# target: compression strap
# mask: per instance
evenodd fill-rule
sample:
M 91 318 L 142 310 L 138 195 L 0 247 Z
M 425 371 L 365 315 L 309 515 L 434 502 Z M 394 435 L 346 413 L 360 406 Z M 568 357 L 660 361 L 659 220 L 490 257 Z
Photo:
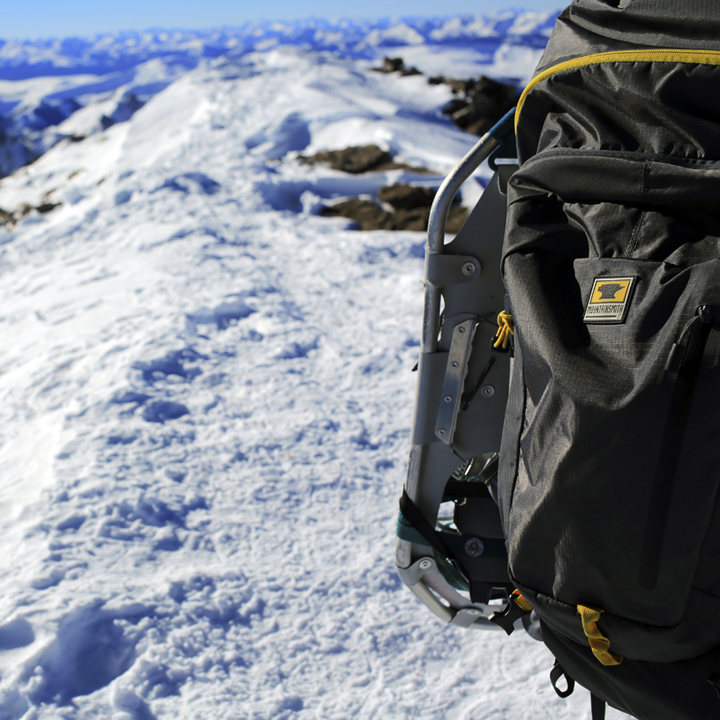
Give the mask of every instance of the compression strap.
M 602 634 L 597 624 L 603 610 L 581 605 L 577 605 L 577 610 L 580 615 L 584 632 L 587 637 L 593 653 L 600 663 L 606 666 L 613 666 L 621 664 L 623 657 L 614 653 L 610 652 L 610 640 Z

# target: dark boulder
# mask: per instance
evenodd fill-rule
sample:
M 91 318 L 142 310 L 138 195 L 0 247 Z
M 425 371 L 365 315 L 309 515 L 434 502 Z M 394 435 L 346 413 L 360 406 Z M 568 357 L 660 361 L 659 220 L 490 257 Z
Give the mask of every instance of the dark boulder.
M 405 66 L 403 59 L 399 57 L 391 58 L 386 56 L 383 60 L 383 64 L 379 67 L 373 68 L 374 72 L 389 73 L 387 74 L 396 72 L 403 76 L 421 75 L 422 74 L 417 68 Z
M 330 206 L 323 207 L 320 211 L 320 215 L 331 217 L 344 217 L 352 220 L 356 222 L 359 230 L 373 230 L 386 229 L 391 214 L 375 203 L 371 201 L 365 200 L 358 198 L 354 198 L 340 202 Z
M 60 206 L 63 203 L 43 202 L 35 208 L 40 214 L 45 214 Z
M 453 98 L 445 104 L 442 109 L 443 114 L 452 116 L 456 112 L 463 110 L 468 107 L 468 101 L 464 99 L 458 98 Z
M 428 78 L 428 84 L 434 85 L 444 84 L 449 86 L 454 94 L 460 96 L 452 99 L 442 109 L 443 114 L 448 115 L 457 126 L 466 131 L 475 135 L 482 136 L 511 109 L 516 106 L 519 96 L 516 86 L 482 76 L 477 79 L 462 80 L 436 75 Z M 417 68 L 405 66 L 403 59 L 399 57 L 385 57 L 381 66 L 372 69 L 378 72 L 387 73 L 398 73 L 404 76 L 422 74 Z
M 404 185 L 394 185 L 381 188 L 378 193 L 380 200 L 390 205 L 396 210 L 409 210 L 419 208 L 430 207 L 436 194 L 435 190 L 429 188 Z
M 423 173 L 428 172 L 422 168 L 414 168 L 402 163 L 393 162 L 392 154 L 374 145 L 354 146 L 339 150 L 324 151 L 311 156 L 299 156 L 298 160 L 307 165 L 327 164 L 333 169 L 353 174 L 400 169 Z
M 425 207 L 405 209 L 398 210 L 392 213 L 385 229 L 401 231 L 400 230 L 421 232 L 427 231 L 429 215 L 429 208 Z
M 423 232 L 427 230 L 430 209 L 435 193 L 433 189 L 397 185 L 381 188 L 378 194 L 381 200 L 394 208 L 390 213 L 374 202 L 358 198 L 349 199 L 321 209 L 320 215 L 332 217 L 344 217 L 354 221 L 360 231 L 383 230 Z M 457 233 L 467 218 L 467 209 L 458 205 L 450 209 L 446 225 L 446 231 L 451 234 Z
M 477 136 L 482 136 L 510 110 L 517 104 L 520 95 L 514 86 L 481 76 L 478 80 L 464 81 L 444 80 L 457 94 L 462 93 L 465 97 L 452 99 L 442 109 L 443 113 L 449 116 L 457 126 Z

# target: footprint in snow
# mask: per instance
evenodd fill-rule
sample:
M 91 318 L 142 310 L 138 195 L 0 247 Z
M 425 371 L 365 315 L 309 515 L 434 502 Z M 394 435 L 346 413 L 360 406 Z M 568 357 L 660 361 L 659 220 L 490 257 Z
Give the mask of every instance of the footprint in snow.
M 110 684 L 113 680 L 126 672 L 135 660 L 135 639 L 126 633 L 120 618 L 102 610 L 99 603 L 79 608 L 69 613 L 59 624 L 55 640 L 37 657 L 32 660 L 33 667 L 29 687 L 28 698 L 36 705 L 45 703 L 66 706 L 71 704 L 74 698 L 90 694 Z
M 203 307 L 192 313 L 186 314 L 187 324 L 188 329 L 194 332 L 198 325 L 215 325 L 219 331 L 227 329 L 234 321 L 238 321 L 248 317 L 257 311 L 246 303 L 245 299 L 241 297 L 237 297 L 220 303 L 214 308 L 210 309 Z
M 201 172 L 190 172 L 168 178 L 157 188 L 151 192 L 157 192 L 164 189 L 168 189 L 185 194 L 196 193 L 206 195 L 213 195 L 219 192 L 221 188 L 221 184 Z
M 195 365 L 198 361 L 208 359 L 190 347 L 178 350 L 169 352 L 165 356 L 147 362 L 141 361 L 133 363 L 133 368 L 141 371 L 143 381 L 152 386 L 156 381 L 172 375 L 189 381 L 201 374 L 202 370 Z

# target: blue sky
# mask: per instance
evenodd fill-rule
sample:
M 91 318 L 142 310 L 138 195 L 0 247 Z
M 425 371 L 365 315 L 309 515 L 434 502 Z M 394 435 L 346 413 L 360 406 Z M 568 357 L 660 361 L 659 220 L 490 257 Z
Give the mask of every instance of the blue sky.
M 550 0 L 399 0 L 284 0 L 141 0 L 0 0 L 0 38 L 16 39 L 75 35 L 84 36 L 120 30 L 140 30 L 152 27 L 165 27 L 198 29 L 227 25 L 239 25 L 249 20 L 270 19 L 296 19 L 310 17 L 331 18 L 335 17 L 368 18 L 402 15 L 450 15 L 464 13 L 484 13 L 512 6 L 536 10 L 553 10 L 563 6 L 566 2 Z

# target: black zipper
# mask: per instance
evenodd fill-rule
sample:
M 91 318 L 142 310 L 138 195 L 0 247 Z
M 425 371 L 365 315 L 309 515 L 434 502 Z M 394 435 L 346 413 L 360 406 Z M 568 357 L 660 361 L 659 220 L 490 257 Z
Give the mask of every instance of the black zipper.
M 665 367 L 666 372 L 677 376 L 661 446 L 657 472 L 650 501 L 640 568 L 640 585 L 647 590 L 653 590 L 657 584 L 662 542 L 664 536 L 676 473 L 684 438 L 693 393 L 702 362 L 702 356 L 714 319 L 714 310 L 706 305 L 700 305 L 692 319 L 687 322 L 678 339 L 671 348 Z

